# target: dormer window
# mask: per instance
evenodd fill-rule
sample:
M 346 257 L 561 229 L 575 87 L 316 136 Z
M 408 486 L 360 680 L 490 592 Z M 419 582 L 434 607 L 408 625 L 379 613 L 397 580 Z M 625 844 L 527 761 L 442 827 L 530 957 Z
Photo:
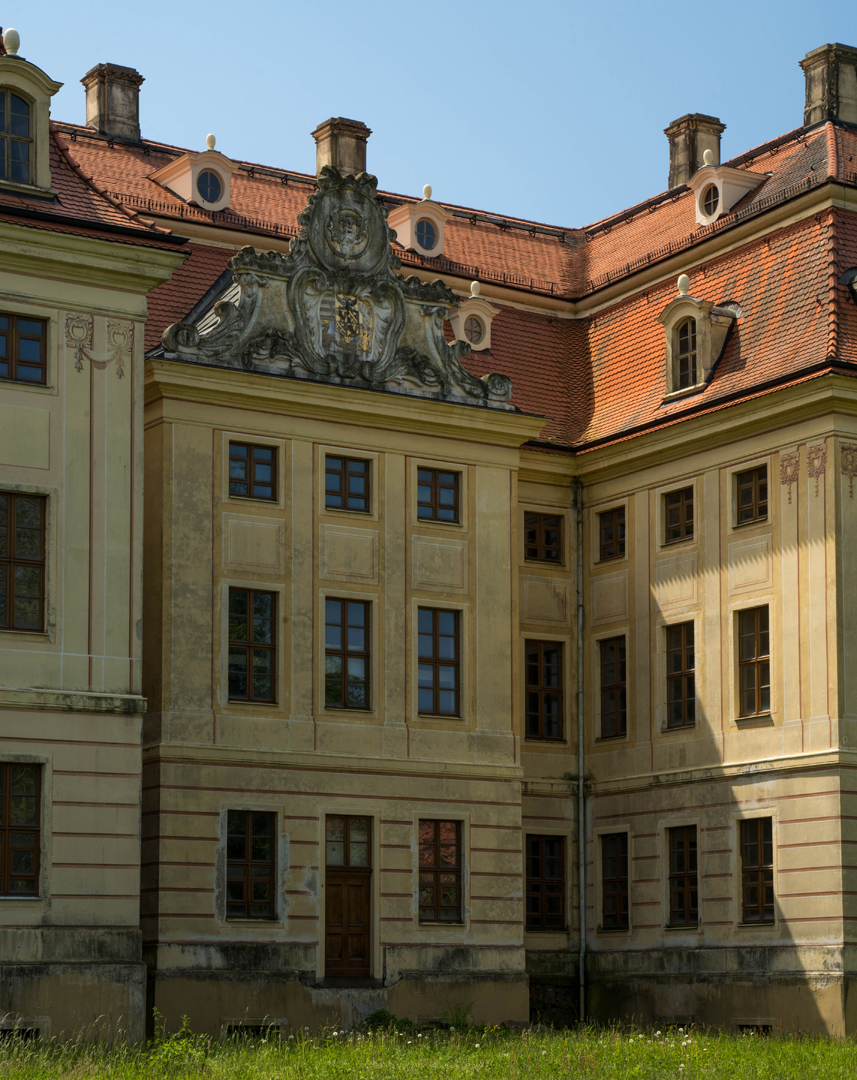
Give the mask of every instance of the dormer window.
M 466 340 L 475 346 L 479 345 L 485 335 L 485 330 L 482 321 L 475 315 L 470 315 L 465 319 L 464 326 L 464 331 Z
M 703 207 L 706 215 L 712 217 L 715 215 L 719 202 L 719 192 L 716 184 L 711 184 L 703 191 Z
M 697 379 L 697 344 L 696 321 L 693 317 L 683 320 L 678 329 L 675 361 L 674 384 L 677 389 L 685 389 L 696 385 Z
M 431 200 L 432 188 L 427 184 L 423 190 L 423 201 L 404 204 L 393 209 L 388 216 L 388 224 L 396 233 L 396 239 L 406 249 L 428 257 L 438 257 L 444 253 L 444 228 L 446 220 L 453 215 L 439 204 Z
M 701 225 L 710 225 L 727 213 L 749 192 L 756 188 L 766 179 L 768 174 L 759 174 L 714 163 L 714 153 L 707 149 L 703 155 L 705 163 L 687 182 L 695 197 L 697 223 Z
M 215 136 L 209 135 L 206 141 L 207 149 L 200 153 L 186 153 L 150 175 L 150 179 L 170 190 L 186 202 L 210 211 L 219 211 L 228 208 L 230 201 L 230 178 L 239 166 L 215 150 Z
M 199 176 L 197 180 L 197 190 L 204 202 L 211 203 L 216 203 L 220 200 L 223 190 L 223 185 L 218 175 L 210 169 L 205 169 Z
M 474 351 L 487 351 L 491 345 L 491 322 L 500 311 L 480 296 L 480 282 L 472 282 L 470 296 L 461 303 L 459 307 L 451 312 L 449 319 L 456 339 L 466 341 Z
M 31 108 L 28 102 L 10 90 L 4 89 L 0 91 L 0 126 L 2 149 L 0 156 L 2 160 L 0 178 L 23 184 L 30 184 L 31 136 Z
M 690 279 L 684 274 L 678 278 L 679 294 L 661 313 L 657 320 L 665 327 L 666 347 L 666 397 L 702 390 L 709 383 L 716 363 L 723 351 L 729 331 L 740 312 L 740 308 L 733 302 L 716 305 L 710 301 L 700 300 L 689 295 Z

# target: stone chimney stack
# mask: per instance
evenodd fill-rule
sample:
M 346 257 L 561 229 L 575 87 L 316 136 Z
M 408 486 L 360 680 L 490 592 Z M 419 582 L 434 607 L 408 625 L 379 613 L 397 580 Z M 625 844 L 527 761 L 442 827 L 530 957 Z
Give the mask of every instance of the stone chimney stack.
M 357 175 L 366 171 L 366 143 L 372 131 L 362 122 L 339 117 L 329 119 L 319 125 L 312 134 L 317 144 L 317 174 L 326 165 L 334 165 L 341 173 Z
M 135 69 L 113 64 L 99 64 L 87 73 L 81 81 L 86 90 L 86 125 L 104 134 L 136 141 L 141 139 L 139 116 L 139 88 L 144 79 Z
M 836 43 L 824 45 L 808 53 L 800 63 L 805 75 L 806 98 L 803 124 L 810 125 L 826 119 L 837 119 L 851 123 L 857 123 L 857 48 Z
M 720 164 L 720 137 L 726 126 L 718 118 L 702 114 L 695 113 L 685 115 L 674 121 L 664 130 L 670 145 L 670 163 L 668 188 L 672 189 L 686 183 L 703 164 L 703 153 L 709 149 L 714 153 L 714 164 Z

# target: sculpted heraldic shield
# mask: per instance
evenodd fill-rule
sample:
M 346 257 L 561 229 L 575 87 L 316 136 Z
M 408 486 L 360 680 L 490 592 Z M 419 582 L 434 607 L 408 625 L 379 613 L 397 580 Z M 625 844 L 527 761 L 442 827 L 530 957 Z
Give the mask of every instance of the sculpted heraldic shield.
M 300 233 L 291 241 L 288 255 L 245 248 L 229 262 L 234 276 L 215 304 L 194 323 L 176 324 L 163 333 L 163 344 L 167 358 L 244 368 L 255 372 L 319 380 L 510 409 L 511 383 L 507 376 L 492 374 L 480 379 L 470 374 L 460 362 L 471 350 L 466 342 L 447 343 L 443 324 L 459 300 L 440 280 L 428 284 L 396 273 L 400 265 L 391 244 L 396 235 L 387 226 L 385 209 L 378 203 L 374 176 L 344 176 L 329 165 L 319 175 L 318 187 L 299 216 Z

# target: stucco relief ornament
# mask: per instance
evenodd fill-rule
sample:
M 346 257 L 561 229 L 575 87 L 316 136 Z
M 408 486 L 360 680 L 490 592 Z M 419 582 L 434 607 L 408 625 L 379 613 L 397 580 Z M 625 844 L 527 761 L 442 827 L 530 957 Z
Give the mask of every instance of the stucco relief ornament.
M 857 474 L 857 444 L 844 443 L 840 442 L 840 467 L 841 473 L 849 478 L 849 497 L 853 499 L 854 485 L 854 479 Z
M 780 463 L 780 473 L 781 485 L 788 485 L 788 503 L 791 504 L 792 500 L 792 484 L 797 482 L 798 478 L 800 458 L 799 450 L 794 452 L 781 454 Z
M 819 490 L 819 477 L 825 473 L 826 469 L 826 457 L 827 453 L 826 446 L 824 443 L 808 447 L 807 456 L 808 467 L 807 468 L 808 477 L 815 479 L 815 495 L 818 496 Z
M 106 320 L 106 335 L 108 350 L 103 356 L 98 356 L 92 351 L 93 339 L 93 319 L 91 315 L 69 314 L 66 317 L 66 343 L 72 350 L 75 357 L 75 369 L 82 373 L 85 359 L 94 367 L 102 370 L 115 361 L 117 377 L 124 378 L 124 365 L 131 360 L 134 337 L 133 323 L 122 320 Z
M 217 364 L 253 371 L 511 409 L 512 381 L 497 373 L 477 379 L 460 362 L 471 351 L 468 342 L 447 342 L 443 326 L 459 299 L 440 281 L 428 283 L 399 275 L 400 263 L 391 245 L 396 235 L 387 225 L 387 212 L 377 201 L 377 180 L 370 175 L 345 176 L 329 165 L 319 175 L 317 188 L 298 217 L 301 232 L 291 241 L 288 255 L 272 252 L 261 254 L 247 246 L 229 261 L 235 279 L 211 311 L 202 314 L 197 324 L 181 323 L 168 328 L 162 337 L 166 358 Z

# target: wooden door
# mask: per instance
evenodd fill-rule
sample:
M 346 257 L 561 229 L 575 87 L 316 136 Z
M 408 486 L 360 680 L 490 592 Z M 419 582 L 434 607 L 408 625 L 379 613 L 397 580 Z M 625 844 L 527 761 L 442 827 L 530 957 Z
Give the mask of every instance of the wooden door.
M 326 820 L 325 945 L 325 976 L 330 977 L 368 977 L 371 973 L 371 818 L 344 816 L 329 816 Z

